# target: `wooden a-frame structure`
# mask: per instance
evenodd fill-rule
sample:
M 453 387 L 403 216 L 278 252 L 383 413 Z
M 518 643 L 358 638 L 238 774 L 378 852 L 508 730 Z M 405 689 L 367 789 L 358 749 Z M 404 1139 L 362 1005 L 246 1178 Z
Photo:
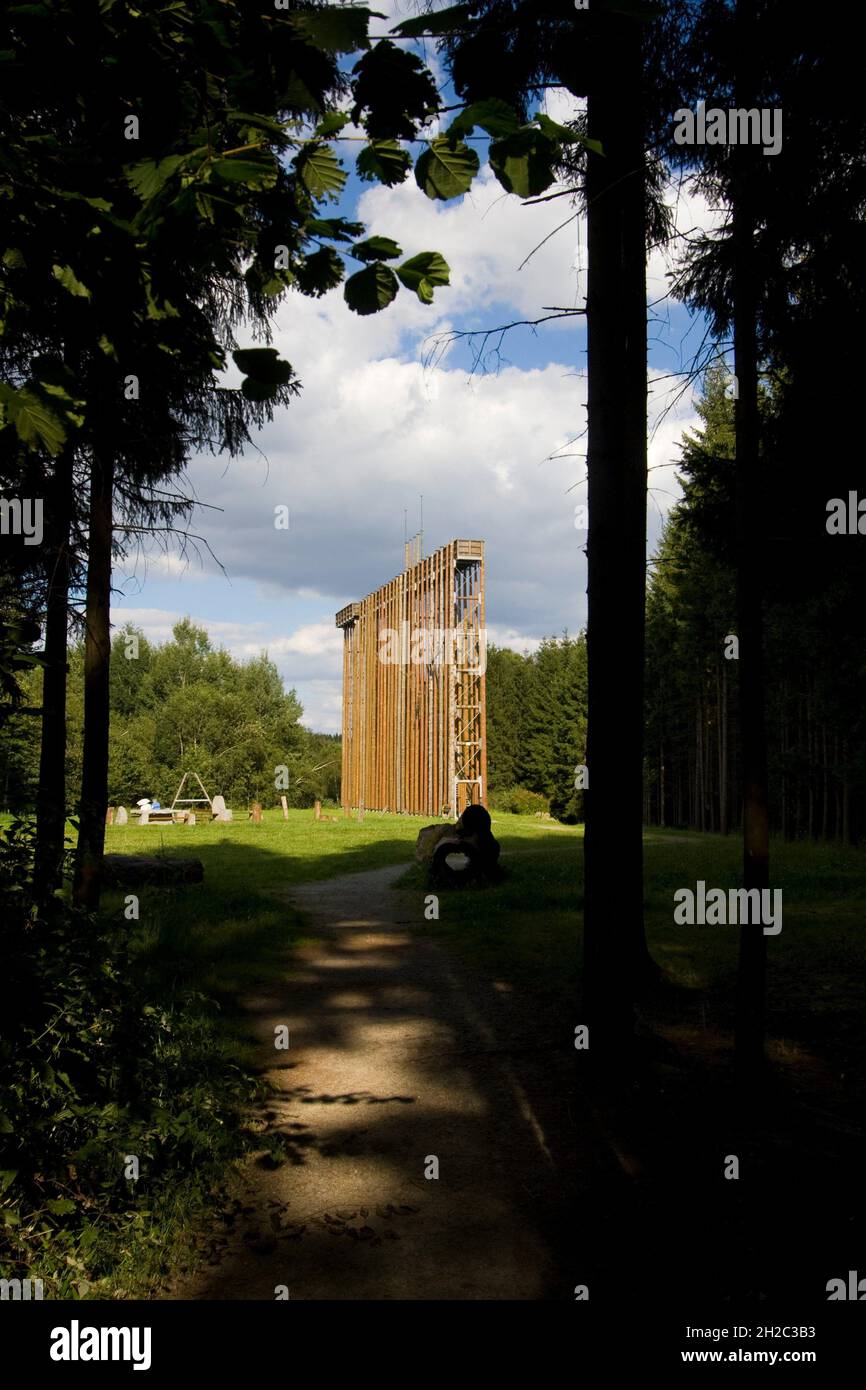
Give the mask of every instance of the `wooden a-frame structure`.
M 194 771 L 183 774 L 172 804 L 169 810 L 173 813 L 178 806 L 189 806 L 205 804 L 212 810 L 212 800 L 208 794 L 198 773 Z M 181 798 L 181 793 L 189 777 L 195 778 L 203 794 L 201 797 L 193 797 Z

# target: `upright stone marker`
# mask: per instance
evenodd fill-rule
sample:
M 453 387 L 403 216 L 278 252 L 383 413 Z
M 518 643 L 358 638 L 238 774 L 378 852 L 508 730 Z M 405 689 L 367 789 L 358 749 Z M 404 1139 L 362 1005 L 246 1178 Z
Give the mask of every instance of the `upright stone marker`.
M 119 825 L 126 825 L 128 822 L 128 814 L 127 810 L 124 806 L 120 806 L 117 811 L 116 818 L 116 823 Z M 146 811 L 142 810 L 142 821 L 146 820 Z

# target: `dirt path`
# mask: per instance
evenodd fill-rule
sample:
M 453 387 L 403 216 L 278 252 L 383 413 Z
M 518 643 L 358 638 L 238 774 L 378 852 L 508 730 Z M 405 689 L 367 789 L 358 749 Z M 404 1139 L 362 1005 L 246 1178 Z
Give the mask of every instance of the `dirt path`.
M 164 1297 L 200 1299 L 274 1299 L 277 1286 L 287 1286 L 290 1299 L 554 1299 L 566 1296 L 548 1238 L 562 1194 L 561 1178 L 506 1042 L 491 1031 L 484 987 L 435 939 L 436 923 L 423 921 L 423 894 L 391 889 L 404 865 L 300 886 L 284 896 L 308 916 L 313 943 L 293 952 L 284 995 L 243 1000 L 262 1045 L 262 1066 L 276 1090 L 253 1123 L 282 1135 L 289 1161 L 276 1168 L 266 1155 L 247 1164 L 237 1214 L 226 1233 L 214 1238 L 208 1267 L 173 1283 Z M 283 1024 L 291 1031 L 288 1051 L 274 1050 L 275 1030 Z M 436 1159 L 440 1176 L 426 1178 Z

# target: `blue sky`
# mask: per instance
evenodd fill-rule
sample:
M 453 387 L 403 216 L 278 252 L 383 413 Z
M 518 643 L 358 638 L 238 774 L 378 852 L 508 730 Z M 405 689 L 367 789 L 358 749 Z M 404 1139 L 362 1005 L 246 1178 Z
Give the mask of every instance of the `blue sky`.
M 206 551 L 132 556 L 115 566 L 113 622 L 133 621 L 153 639 L 165 639 L 178 618 L 188 615 L 239 658 L 268 650 L 287 686 L 298 690 L 308 727 L 335 732 L 340 722 L 341 635 L 334 626 L 334 612 L 390 579 L 402 568 L 404 510 L 415 532 L 422 494 L 426 553 L 458 535 L 486 540 L 489 639 L 526 651 L 547 635 L 579 630 L 585 620 L 586 567 L 573 509 L 586 499 L 583 440 L 570 443 L 585 427 L 585 325 L 582 317 L 507 334 L 499 360 L 473 372 L 471 348 L 461 343 L 442 356 L 436 349 L 450 330 L 480 330 L 544 313 L 543 305 L 580 305 L 585 294 L 585 226 L 575 217 L 518 269 L 528 254 L 573 211 L 567 198 L 529 208 L 504 193 L 485 166 L 470 195 L 448 204 L 434 203 L 410 180 L 393 190 L 351 179 L 339 210 L 399 242 L 406 255 L 439 249 L 451 266 L 451 286 L 436 290 L 434 306 L 423 306 L 404 289 L 384 313 L 362 319 L 350 313 L 339 289 L 315 301 L 291 294 L 278 311 L 273 342 L 297 371 L 305 389 L 239 459 L 194 458 L 187 479 L 198 500 L 220 510 L 200 510 L 193 525 L 224 567 L 225 574 Z M 667 412 L 702 333 L 680 305 L 657 303 L 650 335 L 650 547 L 676 495 L 677 440 L 695 421 L 691 392 Z M 680 229 L 712 225 L 712 214 L 696 200 L 673 194 Z M 650 302 L 665 294 L 665 259 L 655 251 L 648 266 Z M 546 105 L 555 119 L 566 119 L 573 106 L 566 93 L 551 92 Z M 289 506 L 289 531 L 273 526 L 276 506 Z M 347 166 L 359 147 L 337 146 Z

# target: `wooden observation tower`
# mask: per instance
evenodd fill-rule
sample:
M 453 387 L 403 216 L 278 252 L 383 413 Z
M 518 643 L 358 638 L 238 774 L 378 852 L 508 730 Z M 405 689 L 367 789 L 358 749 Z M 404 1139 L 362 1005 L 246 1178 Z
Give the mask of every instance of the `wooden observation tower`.
M 404 572 L 359 602 L 348 605 L 335 615 L 344 636 L 342 754 L 342 806 L 415 814 L 458 816 L 470 802 L 486 803 L 486 641 L 484 595 L 484 541 L 455 540 L 422 559 L 419 541 L 406 544 Z

